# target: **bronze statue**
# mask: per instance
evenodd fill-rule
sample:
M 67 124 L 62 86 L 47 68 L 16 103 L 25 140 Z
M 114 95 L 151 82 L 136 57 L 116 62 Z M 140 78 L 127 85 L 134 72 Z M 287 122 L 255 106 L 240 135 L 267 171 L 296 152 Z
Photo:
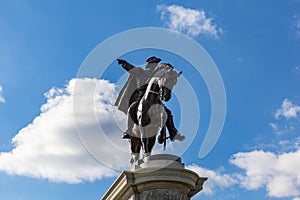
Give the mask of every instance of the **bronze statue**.
M 119 94 L 115 104 L 118 108 L 118 109 L 127 114 L 127 129 L 123 135 L 123 139 L 130 139 L 131 143 L 132 159 L 132 163 L 137 161 L 141 146 L 144 148 L 144 157 L 148 157 L 150 154 L 156 139 L 156 135 L 160 130 L 160 135 L 158 138 L 158 143 L 165 143 L 166 139 L 166 128 L 167 126 L 171 141 L 179 140 L 182 141 L 185 137 L 179 134 L 178 130 L 174 126 L 172 113 L 167 107 L 163 105 L 162 101 L 168 101 L 171 97 L 171 90 L 177 81 L 177 77 L 182 74 L 175 71 L 172 65 L 168 64 L 157 64 L 162 60 L 153 56 L 146 60 L 146 70 L 140 67 L 136 67 L 124 60 L 118 59 L 118 63 L 131 74 Z

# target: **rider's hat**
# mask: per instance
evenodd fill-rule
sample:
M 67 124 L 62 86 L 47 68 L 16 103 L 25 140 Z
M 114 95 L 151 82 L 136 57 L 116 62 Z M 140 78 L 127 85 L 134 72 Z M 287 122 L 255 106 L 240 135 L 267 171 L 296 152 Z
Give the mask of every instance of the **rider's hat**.
M 150 57 L 145 61 L 148 63 L 158 63 L 162 60 L 161 59 L 154 56 Z

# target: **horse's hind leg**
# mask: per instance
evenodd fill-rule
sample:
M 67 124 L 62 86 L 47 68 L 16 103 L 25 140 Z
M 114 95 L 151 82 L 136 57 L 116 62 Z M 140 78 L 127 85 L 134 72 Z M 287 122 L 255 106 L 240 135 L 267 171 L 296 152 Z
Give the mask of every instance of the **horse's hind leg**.
M 151 153 L 154 146 L 156 140 L 156 136 L 149 138 L 148 145 L 148 149 Z
M 142 146 L 144 151 L 143 158 L 144 162 L 148 162 L 149 160 L 150 154 L 151 156 L 151 151 L 149 147 L 149 140 L 147 132 L 147 127 L 140 127 L 141 138 Z
M 156 136 L 148 138 L 146 138 L 147 140 L 144 144 L 144 139 L 143 142 L 143 148 L 145 145 L 144 159 L 143 157 L 144 162 L 148 162 L 150 158 L 152 150 L 156 140 Z

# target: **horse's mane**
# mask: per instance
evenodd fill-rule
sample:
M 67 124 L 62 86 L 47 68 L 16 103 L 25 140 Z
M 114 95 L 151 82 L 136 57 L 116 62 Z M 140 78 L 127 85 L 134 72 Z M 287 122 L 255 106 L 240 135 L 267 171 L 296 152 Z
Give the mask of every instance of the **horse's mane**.
M 162 63 L 158 65 L 157 65 L 153 72 L 155 73 L 156 72 L 166 68 L 170 68 L 174 69 L 174 68 L 171 64 L 167 63 Z
M 148 83 L 151 79 L 152 78 L 160 71 L 165 69 L 168 68 L 174 69 L 174 68 L 171 64 L 167 63 L 162 63 L 158 65 L 157 65 L 151 74 L 150 79 L 147 81 Z

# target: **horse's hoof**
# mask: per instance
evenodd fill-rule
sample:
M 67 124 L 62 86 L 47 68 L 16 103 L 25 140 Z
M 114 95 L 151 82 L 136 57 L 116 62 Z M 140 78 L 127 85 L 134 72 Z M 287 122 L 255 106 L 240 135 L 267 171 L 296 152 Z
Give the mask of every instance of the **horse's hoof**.
M 150 159 L 150 157 L 144 157 L 143 161 L 146 163 L 148 163 Z
M 135 171 L 141 168 L 139 167 L 141 166 L 134 164 L 132 165 L 131 166 L 131 171 Z
M 151 154 L 150 153 L 146 153 L 143 158 L 143 161 L 146 163 L 150 161 L 150 156 Z

